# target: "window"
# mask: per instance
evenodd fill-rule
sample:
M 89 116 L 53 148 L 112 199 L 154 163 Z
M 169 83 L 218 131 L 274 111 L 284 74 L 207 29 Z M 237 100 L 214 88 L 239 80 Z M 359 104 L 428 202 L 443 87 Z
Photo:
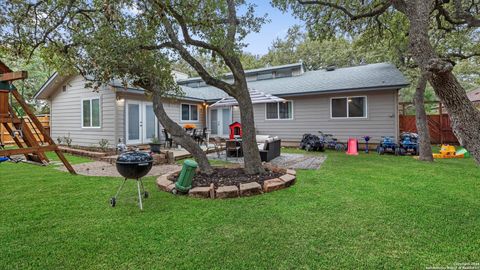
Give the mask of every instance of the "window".
M 292 77 L 292 70 L 284 70 L 282 71 L 276 71 L 275 78 Z
M 367 102 L 366 97 L 343 97 L 339 98 L 331 98 L 331 118 L 365 118 L 367 115 L 366 110 L 367 112 L 367 105 L 366 107 Z
M 91 99 L 83 99 L 82 102 L 82 127 L 88 128 L 92 128 L 92 127 L 96 128 L 100 127 L 100 99 L 98 98 L 93 98 Z
M 273 73 L 271 72 L 267 72 L 269 73 L 259 73 L 257 76 L 257 80 L 259 80 L 272 79 L 273 77 Z
M 293 119 L 293 106 L 292 101 L 288 101 L 284 102 L 272 103 L 267 103 L 266 106 L 266 119 L 272 120 L 273 119 Z
M 197 105 L 187 104 L 182 104 L 181 107 L 181 120 L 184 121 L 198 121 L 198 107 Z

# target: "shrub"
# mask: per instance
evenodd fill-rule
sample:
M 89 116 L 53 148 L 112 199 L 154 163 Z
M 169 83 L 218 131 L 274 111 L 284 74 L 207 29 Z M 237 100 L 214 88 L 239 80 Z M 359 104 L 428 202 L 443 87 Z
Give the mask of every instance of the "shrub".
M 99 145 L 102 150 L 102 151 L 106 151 L 107 150 L 109 145 L 109 141 L 106 139 L 102 139 L 99 141 Z
M 71 147 L 73 139 L 72 141 L 72 138 L 70 137 L 70 133 L 68 133 L 68 135 L 63 137 L 63 141 L 67 144 L 68 147 Z

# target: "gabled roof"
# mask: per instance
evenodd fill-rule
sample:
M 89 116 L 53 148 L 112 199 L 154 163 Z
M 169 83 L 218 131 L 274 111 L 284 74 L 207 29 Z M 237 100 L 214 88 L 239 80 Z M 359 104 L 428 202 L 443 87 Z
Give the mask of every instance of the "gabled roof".
M 470 101 L 475 102 L 480 102 L 480 88 L 478 88 L 474 90 L 467 93 L 467 95 Z
M 72 77 L 73 76 L 61 76 L 59 73 L 55 72 L 55 73 L 51 75 L 35 94 L 33 97 L 35 99 L 49 99 L 50 96 L 58 89 L 61 84 L 65 83 L 68 79 Z
M 253 81 L 248 82 L 249 89 L 258 91 L 277 96 L 284 96 L 307 95 L 325 93 L 349 91 L 399 89 L 409 85 L 409 83 L 403 75 L 394 65 L 387 63 L 376 63 L 351 67 L 339 68 L 329 71 L 325 70 L 307 71 L 297 76 L 270 79 Z M 193 88 L 182 84 L 185 80 L 178 83 L 186 95 L 181 98 L 213 102 L 229 96 L 219 89 L 212 86 L 202 86 Z M 60 78 L 50 78 L 35 95 L 35 98 L 48 98 L 42 93 L 49 89 L 52 82 Z M 125 87 L 116 81 L 112 81 L 111 86 L 119 90 L 125 90 Z M 138 93 L 142 93 L 143 89 L 131 87 L 126 90 Z M 255 71 L 278 70 L 278 66 L 269 68 L 253 70 Z

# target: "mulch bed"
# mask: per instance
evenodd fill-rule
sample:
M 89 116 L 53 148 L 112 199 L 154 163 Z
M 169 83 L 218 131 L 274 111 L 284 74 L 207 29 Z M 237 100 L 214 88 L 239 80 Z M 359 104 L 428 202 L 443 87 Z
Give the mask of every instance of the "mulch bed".
M 223 186 L 230 186 L 234 185 L 238 187 L 243 183 L 256 182 L 262 185 L 264 181 L 282 176 L 282 173 L 276 173 L 271 171 L 267 169 L 265 173 L 260 175 L 250 175 L 246 174 L 242 168 L 215 168 L 213 174 L 209 175 L 198 173 L 195 175 L 192 183 L 192 187 L 202 187 L 209 186 L 212 182 L 216 188 Z

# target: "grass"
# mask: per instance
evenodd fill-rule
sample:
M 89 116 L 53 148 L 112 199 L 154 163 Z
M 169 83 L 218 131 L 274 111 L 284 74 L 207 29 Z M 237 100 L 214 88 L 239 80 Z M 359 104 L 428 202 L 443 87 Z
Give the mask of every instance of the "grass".
M 136 208 L 134 182 L 128 183 L 115 208 L 109 207 L 108 200 L 115 192 L 120 182 L 118 178 L 73 176 L 50 167 L 39 167 L 27 164 L 0 163 L 0 208 L 2 219 L 0 226 L 0 269 L 21 268 L 52 269 L 61 268 L 118 269 L 144 268 L 173 269 L 298 269 L 377 269 L 424 269 L 430 266 L 451 266 L 457 263 L 480 262 L 480 170 L 471 159 L 439 160 L 432 164 L 421 163 L 409 157 L 381 156 L 374 154 L 352 157 L 338 152 L 327 152 L 328 158 L 319 171 L 299 171 L 297 184 L 287 189 L 255 197 L 225 200 L 207 200 L 179 197 L 156 191 L 153 178 L 148 178 L 145 183 L 152 196 L 145 201 L 145 211 L 141 212 Z M 69 157 L 73 162 L 84 162 L 84 159 Z M 284 152 L 299 152 L 285 149 Z

